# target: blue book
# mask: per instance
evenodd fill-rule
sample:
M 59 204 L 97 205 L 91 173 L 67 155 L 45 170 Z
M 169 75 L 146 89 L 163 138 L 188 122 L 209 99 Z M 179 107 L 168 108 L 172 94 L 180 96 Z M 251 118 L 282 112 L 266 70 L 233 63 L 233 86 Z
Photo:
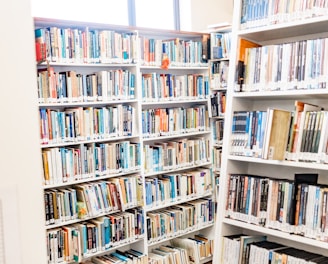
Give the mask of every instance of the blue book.
M 87 228 L 86 224 L 82 223 L 80 223 L 75 226 L 78 228 L 80 234 L 81 248 L 81 252 L 82 256 L 88 253 L 88 247 L 87 232 Z
M 135 75 L 133 73 L 129 72 L 129 83 L 130 99 L 134 99 L 135 97 Z
M 174 201 L 175 201 L 175 200 L 177 196 L 176 178 L 176 175 L 169 175 L 165 174 L 161 176 L 164 178 L 168 178 L 170 180 L 170 184 L 171 188 L 170 187 L 171 192 L 170 197 L 171 195 L 171 200 Z
M 116 257 L 121 260 L 128 263 L 129 262 L 131 261 L 129 258 L 123 255 L 116 252 L 112 252 L 111 255 Z
M 99 184 L 100 188 L 103 201 L 105 207 L 105 211 L 111 210 L 110 209 L 110 207 L 108 199 L 109 195 L 108 193 L 107 186 L 106 182 L 103 181 L 99 182 Z

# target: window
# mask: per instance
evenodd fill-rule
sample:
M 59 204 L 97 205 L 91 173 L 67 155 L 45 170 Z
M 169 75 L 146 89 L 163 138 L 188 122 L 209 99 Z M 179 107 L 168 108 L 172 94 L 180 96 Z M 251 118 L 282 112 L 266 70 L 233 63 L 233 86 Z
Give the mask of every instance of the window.
M 32 17 L 36 17 L 49 18 L 69 20 L 76 21 L 81 21 L 103 23 L 121 25 L 128 25 L 128 5 L 127 1 L 107 0 L 58 0 L 54 1 L 48 0 L 31 0 Z
M 136 18 L 136 26 L 139 27 L 155 28 L 160 29 L 168 29 L 172 30 L 175 29 L 174 16 L 174 0 L 135 0 Z
M 31 0 L 32 17 L 37 17 L 78 21 L 101 23 L 128 26 L 128 25 L 141 27 L 174 30 L 180 30 L 180 22 L 181 24 L 181 30 L 191 30 L 191 21 L 190 0 L 58 0 L 54 1 L 48 0 Z

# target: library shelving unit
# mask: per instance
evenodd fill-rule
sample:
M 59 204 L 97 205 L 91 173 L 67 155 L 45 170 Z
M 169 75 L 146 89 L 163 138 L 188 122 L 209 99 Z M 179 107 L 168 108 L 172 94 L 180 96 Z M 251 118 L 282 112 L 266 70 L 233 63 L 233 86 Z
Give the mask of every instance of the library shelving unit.
M 49 263 L 76 263 L 94 261 L 98 258 L 124 252 L 144 259 L 150 257 L 160 247 L 171 246 L 182 247 L 181 241 L 190 238 L 202 240 L 208 251 L 200 251 L 197 256 L 202 263 L 212 258 L 211 244 L 214 239 L 214 199 L 209 114 L 208 64 L 202 60 L 203 33 L 156 31 L 92 23 L 35 18 L 35 27 L 41 149 L 43 167 L 46 237 Z M 195 240 L 189 239 L 188 254 L 193 254 L 190 245 L 198 250 Z
M 210 99 L 211 104 L 210 115 L 210 123 L 212 135 L 212 151 L 213 163 L 212 167 L 215 179 L 216 187 L 216 196 L 218 195 L 219 179 L 220 175 L 222 152 L 223 137 L 226 100 L 226 94 L 228 90 L 228 80 L 231 39 L 231 25 L 218 30 L 210 32 L 210 59 L 208 63 L 209 65 L 209 77 Z
M 249 7 L 252 1 L 240 0 L 235 2 L 234 10 L 230 64 L 228 87 L 234 87 L 234 91 L 227 94 L 227 98 L 220 184 L 216 223 L 216 235 L 215 248 L 220 252 L 214 255 L 214 263 L 223 263 L 224 250 L 231 253 L 224 248 L 224 237 L 232 235 L 265 235 L 269 241 L 315 253 L 326 256 L 328 246 L 326 233 L 325 216 L 327 212 L 324 189 L 328 181 L 327 174 L 326 149 L 310 148 L 296 147 L 295 151 L 289 148 L 294 141 L 297 147 L 303 142 L 311 145 L 311 129 L 321 131 L 321 136 L 314 135 L 323 145 L 327 143 L 326 118 L 320 119 L 315 116 L 320 112 L 324 117 L 328 95 L 327 86 L 327 28 L 328 24 L 327 7 L 307 1 L 298 1 L 306 4 L 292 6 L 292 1 L 285 2 L 273 8 L 278 1 L 262 1 L 268 8 L 255 7 L 268 13 L 253 17 Z M 249 127 L 249 113 L 267 112 L 269 116 L 269 109 L 287 110 L 290 114 L 289 120 L 278 119 L 278 123 L 286 123 L 290 125 L 287 135 L 278 135 L 285 145 L 283 158 L 275 158 L 263 150 L 270 145 L 269 141 L 274 125 L 266 119 L 268 125 L 262 135 Z M 257 189 L 267 200 L 251 198 L 245 189 L 243 198 L 238 197 L 238 192 L 242 192 L 247 186 L 243 177 L 256 186 L 257 176 L 262 184 L 266 184 L 268 192 Z M 290 131 L 299 124 L 299 131 L 303 129 L 308 130 L 299 135 L 310 135 L 306 140 L 291 141 Z M 300 208 L 304 216 L 299 218 L 295 217 L 299 193 L 308 198 Z M 293 188 L 295 196 L 285 196 L 287 191 L 283 192 L 279 189 L 273 189 L 274 182 Z M 321 193 L 316 196 L 299 192 L 298 188 L 303 188 L 303 183 Z M 307 113 L 313 113 L 313 129 L 309 123 L 297 123 L 297 116 L 306 121 Z M 263 142 L 263 147 L 254 141 L 249 147 L 249 140 L 255 135 L 259 135 Z M 256 214 L 249 206 L 255 202 L 264 202 L 264 206 L 259 208 Z M 299 110 L 295 108 L 304 102 L 309 110 Z M 299 175 L 305 176 L 305 180 L 296 183 Z M 240 204 L 234 204 L 239 199 Z M 286 200 L 273 200 L 282 198 Z M 276 195 L 281 198 L 272 197 Z M 244 113 L 247 117 L 243 118 Z
M 146 247 L 151 256 L 162 245 L 172 245 L 191 248 L 187 242 L 196 235 L 202 234 L 213 241 L 212 233 L 214 226 L 214 212 L 213 177 L 211 169 L 211 143 L 208 111 L 209 101 L 208 72 L 208 64 L 202 60 L 200 45 L 202 35 L 183 32 L 173 34 L 165 31 L 150 34 L 146 32 L 140 32 L 140 40 L 141 52 L 150 46 L 153 54 L 150 58 L 141 53 L 140 67 L 142 96 L 140 100 L 142 127 L 143 162 L 142 173 L 145 178 L 145 203 L 147 235 Z M 198 257 L 201 264 L 211 259 L 212 253 L 207 253 Z M 169 68 L 165 64 L 165 59 L 169 59 Z M 174 225 L 169 224 L 170 218 L 174 219 Z M 181 216 L 182 221 L 178 220 Z

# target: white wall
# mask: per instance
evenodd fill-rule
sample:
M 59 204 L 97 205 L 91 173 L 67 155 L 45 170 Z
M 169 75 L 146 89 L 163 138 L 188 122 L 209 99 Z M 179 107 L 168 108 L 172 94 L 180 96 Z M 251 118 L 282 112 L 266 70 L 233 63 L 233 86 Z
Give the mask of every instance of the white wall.
M 42 200 L 41 175 L 41 161 L 39 145 L 39 134 L 36 86 L 36 80 L 33 27 L 30 9 L 30 0 L 11 0 L 2 3 L 0 11 L 0 32 L 1 36 L 0 47 L 0 76 L 1 80 L 0 85 L 1 94 L 0 115 L 1 124 L 0 129 L 1 150 L 0 159 L 0 196 L 4 217 L 0 220 L 5 238 L 0 244 L 5 246 L 0 252 L 1 258 L 5 258 L 5 262 L 0 263 L 17 264 L 21 263 L 32 264 L 46 264 L 46 253 L 43 204 Z
M 192 26 L 191 31 L 202 31 L 207 30 L 207 26 L 210 25 L 226 22 L 232 24 L 233 4 L 234 0 L 190 0 L 191 8 L 191 20 Z

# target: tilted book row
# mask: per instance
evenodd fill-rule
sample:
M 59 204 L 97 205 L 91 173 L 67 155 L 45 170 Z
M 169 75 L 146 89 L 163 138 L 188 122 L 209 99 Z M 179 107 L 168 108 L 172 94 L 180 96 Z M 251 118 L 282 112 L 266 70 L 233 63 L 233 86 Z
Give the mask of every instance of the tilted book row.
M 52 144 L 70 142 L 79 142 L 88 140 L 101 139 L 122 136 L 132 136 L 136 131 L 135 122 L 136 118 L 135 107 L 131 105 L 124 105 L 120 104 L 115 106 L 95 107 L 76 107 L 63 109 L 39 108 L 40 122 L 41 144 Z
M 183 238 L 175 238 L 171 241 L 170 245 L 162 245 L 158 247 L 152 249 L 148 254 L 149 263 L 154 264 L 169 264 L 173 263 L 180 264 L 186 264 L 190 263 L 199 264 L 204 258 L 209 257 L 213 255 L 213 241 L 206 237 L 200 234 L 198 234 L 193 237 Z
M 143 236 L 144 232 L 143 225 L 143 213 L 142 209 L 131 209 L 128 211 L 103 216 L 87 221 L 50 230 L 48 230 L 46 234 L 48 263 L 59 263 L 64 261 L 71 262 L 81 262 L 84 258 L 89 258 L 98 253 L 105 253 L 108 249 L 130 243 Z
M 265 177 L 251 175 L 235 174 L 231 174 L 228 179 L 228 187 L 226 205 L 226 217 L 227 217 L 258 225 L 262 225 L 268 228 L 276 229 L 284 232 L 296 234 L 322 241 L 328 241 L 327 212 L 328 211 L 327 202 L 328 191 L 327 186 L 316 184 L 316 182 L 309 182 L 309 176 L 307 181 L 270 179 Z
M 129 176 L 127 177 L 113 178 L 106 180 L 75 185 L 72 187 L 53 189 L 46 190 L 44 193 L 45 215 L 46 225 L 59 224 L 64 224 L 69 221 L 99 216 L 106 213 L 115 212 L 119 210 L 124 211 L 125 209 L 135 207 L 143 204 L 142 197 L 142 182 L 139 176 Z
M 127 141 L 120 141 L 122 142 L 106 143 L 92 143 L 85 145 L 80 145 L 68 147 L 64 147 L 48 148 L 42 149 L 43 175 L 44 185 L 53 185 L 77 181 L 86 179 L 90 179 L 102 176 L 109 176 L 113 174 L 124 173 L 130 173 L 134 171 L 140 170 L 141 166 L 140 151 L 140 147 L 139 143 L 134 143 Z
M 213 223 L 214 217 L 214 203 L 211 198 L 202 198 L 202 199 L 191 201 L 166 208 L 150 212 L 147 212 L 146 220 L 147 224 L 147 239 L 150 244 L 155 243 L 164 239 L 178 236 L 196 229 L 202 228 Z
M 318 16 L 322 16 L 328 14 L 328 2 L 325 0 L 321 1 L 301 0 L 290 1 L 268 0 L 242 0 L 241 21 L 241 28 L 245 29 L 254 27 L 265 26 L 272 24 L 283 23 L 301 20 Z
M 208 120 L 208 111 L 206 105 L 199 104 L 191 107 L 180 107 L 164 108 L 146 109 L 142 110 L 142 133 L 144 138 L 151 137 L 177 135 L 184 133 L 187 133 L 201 131 L 205 131 L 209 127 Z
M 256 235 L 247 235 L 238 234 L 234 235 L 226 236 L 223 239 L 223 249 L 224 253 L 222 257 L 223 263 L 239 263 L 243 264 L 262 263 L 284 263 L 289 264 L 294 263 L 311 264 L 322 263 L 327 263 L 328 258 L 322 255 L 287 246 L 276 242 L 268 241 L 266 236 Z M 234 251 L 234 255 L 230 253 Z
M 38 93 L 39 103 L 54 103 L 77 102 L 104 102 L 112 100 L 133 99 L 135 98 L 135 74 L 126 69 L 103 70 L 88 74 L 80 73 L 74 70 L 57 72 L 52 66 L 45 69 L 39 69 L 37 75 Z
M 212 188 L 213 182 L 211 173 L 210 169 L 204 168 L 195 169 L 176 174 L 175 173 L 169 174 L 163 174 L 157 177 L 147 178 L 145 180 L 146 202 L 146 207 L 150 209 L 152 208 L 156 208 L 157 206 L 169 204 L 173 202 L 182 201 L 193 198 L 212 194 Z
M 203 263 L 204 258 L 210 257 L 213 256 L 214 252 L 214 241 L 211 239 L 201 234 L 197 234 L 192 237 L 179 238 L 175 238 L 173 239 L 171 244 L 177 247 L 186 248 L 189 259 L 189 262 L 197 264 Z
M 231 148 L 230 154 L 234 155 L 238 155 L 256 157 L 267 159 L 301 161 L 323 163 L 327 163 L 328 117 L 328 113 L 319 106 L 310 104 L 300 101 L 295 101 L 295 110 L 291 111 L 280 109 L 276 109 L 270 108 L 266 111 L 234 111 L 233 120 Z
M 183 39 L 161 40 L 138 36 L 136 32 L 131 32 L 123 33 L 107 30 L 103 30 L 91 29 L 87 27 L 83 28 L 70 28 L 51 27 L 47 28 L 39 28 L 35 30 L 36 58 L 38 62 L 43 61 L 75 63 L 135 63 L 140 58 L 143 65 L 153 65 L 160 66 L 164 53 L 168 58 L 173 66 L 183 66 L 187 65 L 198 66 L 206 66 L 202 59 L 203 51 L 201 36 L 199 36 L 200 40 Z
M 189 263 L 189 255 L 187 249 L 184 248 L 171 245 L 162 245 L 160 246 L 155 248 L 148 252 L 148 263 L 151 264 L 171 264 L 169 263 L 185 264 Z
M 159 73 L 153 72 L 155 73 L 142 73 L 142 97 L 145 102 L 151 101 L 174 100 L 184 100 L 203 99 L 207 98 L 209 94 L 208 81 L 208 76 L 203 74 L 189 74 L 185 75 L 169 74 L 165 74 Z
M 170 62 L 170 66 L 202 66 L 207 67 L 206 60 L 203 60 L 203 49 L 202 36 L 198 36 L 198 39 L 190 39 L 176 38 L 165 40 L 143 37 L 145 36 L 140 36 L 138 40 L 139 40 L 140 53 L 140 59 L 141 65 L 150 66 L 161 66 L 163 58 L 167 58 Z
M 260 47 L 246 48 L 245 53 L 245 58 L 244 84 L 241 90 L 246 92 L 261 91 L 265 91 L 305 89 L 323 89 L 327 88 L 327 83 L 328 67 L 327 63 L 328 59 L 328 38 L 321 38 L 319 39 L 312 39 L 280 44 L 264 46 Z
M 182 168 L 186 168 L 197 165 L 200 166 L 205 163 L 210 161 L 210 143 L 208 138 L 202 137 L 194 138 L 185 138 L 171 141 L 167 142 L 159 142 L 152 145 L 146 143 L 143 148 L 144 155 L 144 159 L 143 164 L 145 173 L 160 172 L 165 172 L 171 170 Z
M 143 253 L 139 251 L 133 249 L 129 249 L 125 251 L 119 250 L 115 250 L 117 251 L 108 254 L 92 257 L 91 260 L 86 260 L 88 261 L 82 263 L 86 264 L 118 264 L 122 263 L 131 264 L 147 264 L 148 262 L 148 256 Z

